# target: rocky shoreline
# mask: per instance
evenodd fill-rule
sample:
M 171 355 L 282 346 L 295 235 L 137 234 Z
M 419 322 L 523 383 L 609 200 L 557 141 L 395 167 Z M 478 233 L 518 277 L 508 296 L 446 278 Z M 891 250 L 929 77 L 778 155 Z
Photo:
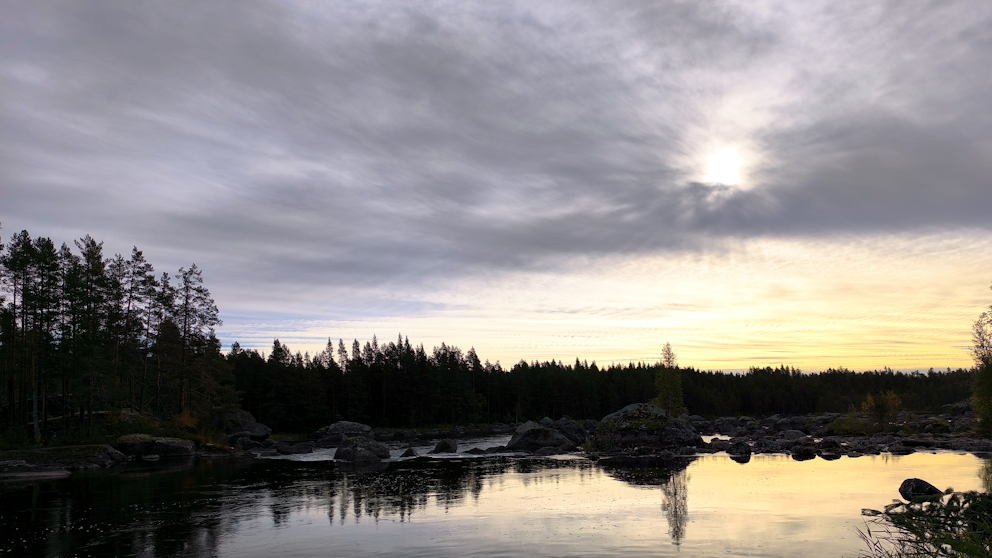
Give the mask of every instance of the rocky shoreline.
M 243 410 L 231 415 L 228 436 L 229 447 L 206 444 L 199 447 L 191 440 L 135 434 L 121 437 L 112 445 L 75 446 L 0 452 L 0 479 L 16 480 L 68 477 L 73 472 L 110 467 L 135 460 L 152 461 L 175 458 L 273 457 L 311 453 L 318 449 L 335 449 L 334 459 L 341 462 L 374 463 L 391 459 L 388 443 L 407 442 L 408 447 L 400 458 L 424 458 L 439 454 L 458 454 L 458 439 L 513 434 L 506 445 L 472 449 L 462 453 L 473 455 L 546 456 L 566 454 L 631 463 L 667 464 L 685 461 L 698 455 L 725 452 L 737 462 L 747 462 L 753 454 L 782 454 L 799 461 L 818 458 L 829 460 L 883 454 L 906 455 L 914 452 L 944 450 L 968 452 L 983 456 L 992 455 L 992 440 L 975 435 L 975 417 L 969 410 L 939 415 L 900 414 L 893 426 L 895 432 L 870 435 L 844 435 L 836 433 L 846 415 L 830 413 L 804 416 L 754 418 L 745 416 L 707 420 L 699 416 L 672 417 L 652 404 L 632 404 L 597 421 L 578 422 L 565 418 L 477 427 L 473 426 L 428 431 L 379 429 L 350 421 L 339 421 L 308 436 L 306 441 L 291 443 L 270 439 L 271 430 Z M 415 448 L 433 442 L 435 447 L 424 455 Z

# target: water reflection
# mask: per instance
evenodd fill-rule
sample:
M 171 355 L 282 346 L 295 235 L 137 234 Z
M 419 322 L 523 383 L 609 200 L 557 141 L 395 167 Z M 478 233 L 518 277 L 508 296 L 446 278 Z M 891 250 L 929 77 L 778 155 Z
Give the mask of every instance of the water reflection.
M 663 487 L 664 501 L 661 507 L 665 513 L 669 528 L 668 532 L 673 545 L 680 546 L 686 534 L 686 527 L 688 520 L 688 487 L 689 475 L 685 469 L 672 475 L 671 480 Z
M 985 493 L 992 493 L 992 459 L 985 459 L 979 473 L 979 477 L 982 482 Z
M 688 483 L 690 478 L 686 469 L 696 458 L 678 458 L 671 460 L 662 460 L 656 457 L 636 458 L 624 457 L 604 460 L 603 467 L 611 477 L 635 485 L 660 487 L 663 495 L 662 510 L 665 514 L 668 525 L 668 534 L 673 545 L 680 546 L 686 535 L 686 528 L 688 521 Z
M 582 459 L 448 459 L 390 463 L 385 470 L 345 469 L 331 462 L 300 462 L 272 460 L 135 463 L 112 471 L 75 475 L 71 479 L 0 485 L 0 556 L 311 556 L 341 553 L 352 555 L 463 556 L 488 554 L 586 556 L 624 553 L 631 556 L 670 555 L 682 549 L 691 554 L 740 554 L 748 544 L 764 544 L 764 556 L 794 556 L 796 538 L 838 556 L 837 549 L 858 549 L 858 541 L 831 543 L 852 529 L 861 508 L 888 502 L 905 476 L 932 477 L 934 483 L 965 489 L 992 482 L 992 465 L 963 455 L 912 455 L 900 460 L 870 459 L 801 462 L 758 455 L 748 465 L 739 465 L 722 456 L 706 456 L 698 460 L 668 461 L 634 458 L 592 462 Z M 693 527 L 688 528 L 690 479 L 693 485 Z M 964 476 L 949 476 L 949 471 L 961 469 Z

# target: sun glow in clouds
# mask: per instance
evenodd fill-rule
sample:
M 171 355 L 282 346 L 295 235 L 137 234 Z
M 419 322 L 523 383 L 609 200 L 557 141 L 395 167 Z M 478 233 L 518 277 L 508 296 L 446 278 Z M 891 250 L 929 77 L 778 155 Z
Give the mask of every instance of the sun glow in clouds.
M 737 149 L 729 148 L 724 148 L 714 152 L 709 155 L 706 165 L 706 170 L 703 181 L 709 184 L 719 184 L 733 186 L 739 186 L 742 182 L 742 161 Z

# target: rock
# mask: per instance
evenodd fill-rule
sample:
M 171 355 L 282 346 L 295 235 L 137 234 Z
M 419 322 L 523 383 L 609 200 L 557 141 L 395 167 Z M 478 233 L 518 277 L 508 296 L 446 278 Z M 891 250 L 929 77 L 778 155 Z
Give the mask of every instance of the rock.
M 906 500 L 911 502 L 915 500 L 922 500 L 939 498 L 943 493 L 933 485 L 919 478 L 910 478 L 903 481 L 899 488 L 900 495 Z
M 897 444 L 892 445 L 887 448 L 887 451 L 893 455 L 907 455 L 915 452 L 916 451 L 914 447 L 905 446 L 899 443 L 895 443 Z
M 334 459 L 346 461 L 371 461 L 370 455 L 375 457 L 375 460 L 383 459 L 387 459 L 391 456 L 388 447 L 379 442 L 365 438 L 357 437 L 359 438 L 350 438 L 346 440 L 339 446 L 334 455 Z
M 141 457 L 140 459 L 147 462 L 156 462 L 160 460 L 160 456 L 155 454 L 149 454 Z
M 162 437 L 164 438 L 156 438 L 153 447 L 152 453 L 157 454 L 164 458 L 171 457 L 183 457 L 195 454 L 196 447 L 194 441 L 185 439 Z
M 122 454 L 134 457 L 141 457 L 146 455 L 155 454 L 163 458 L 172 457 L 182 457 L 194 455 L 196 448 L 195 444 L 192 440 L 164 437 L 153 437 L 146 434 L 132 434 L 119 437 L 115 445 Z
M 267 439 L 272 431 L 268 426 L 256 421 L 255 417 L 249 412 L 240 409 L 230 413 L 226 417 L 231 426 L 227 431 L 228 435 L 232 434 L 247 431 L 252 439 L 259 441 Z
M 262 443 L 248 438 L 242 438 L 237 441 L 237 445 L 246 450 L 265 447 Z
M 814 459 L 817 455 L 815 447 L 801 444 L 796 444 L 791 449 L 792 458 L 798 461 L 802 461 Z
M 349 438 L 361 437 L 369 439 L 373 438 L 373 429 L 368 425 L 350 421 L 338 421 L 317 431 L 315 435 L 317 447 L 326 448 L 338 447 L 344 443 Z
M 236 432 L 227 436 L 228 442 L 232 446 L 237 443 L 242 439 L 250 439 L 250 432 L 246 430 L 242 431 Z
M 586 431 L 580 424 L 567 418 L 562 418 L 554 423 L 553 427 L 560 432 L 573 443 L 577 445 L 584 443 L 586 440 Z
M 751 459 L 751 452 L 746 454 L 730 454 L 730 459 L 738 463 L 744 464 L 748 463 Z
M 485 453 L 490 454 L 501 453 L 507 451 L 507 448 L 504 446 L 496 446 L 492 447 L 486 448 Z
M 238 455 L 234 448 L 219 446 L 213 444 L 207 443 L 197 450 L 196 453 L 197 457 L 211 458 L 232 457 Z
M 732 443 L 728 440 L 718 439 L 714 439 L 709 443 L 709 447 L 715 451 L 729 451 Z
M 563 452 L 558 448 L 552 447 L 542 447 L 535 451 L 533 455 L 542 456 L 547 456 L 558 455 Z
M 513 435 L 506 448 L 512 450 L 519 450 L 532 452 L 545 447 L 558 447 L 570 443 L 569 439 L 553 428 L 543 427 L 532 421 L 528 421 L 519 427 Z
M 409 457 L 419 457 L 419 453 L 412 447 L 405 449 L 405 451 L 399 456 L 404 458 Z
M 553 428 L 554 424 L 554 421 L 548 417 L 544 417 L 538 422 L 542 427 L 547 428 Z
M 783 431 L 782 436 L 787 440 L 795 440 L 807 437 L 805 433 L 798 430 L 791 429 Z
M 699 447 L 703 445 L 702 439 L 687 418 L 672 418 L 663 410 L 652 404 L 632 404 L 603 418 L 596 434 L 592 439 L 593 445 L 598 449 L 614 451 L 644 446 L 651 446 L 663 449 L 672 449 L 687 446 Z
M 313 448 L 308 445 L 298 444 L 294 445 L 284 444 L 280 444 L 274 447 L 278 453 L 284 455 L 290 455 L 307 454 L 313 452 Z
M 465 452 L 466 454 L 477 455 L 483 455 L 487 453 L 486 450 L 479 448 L 475 447 L 477 448 L 472 448 L 468 450 Z
M 727 453 L 733 456 L 749 456 L 752 454 L 752 450 L 750 446 L 746 441 L 742 440 L 738 440 L 731 443 Z
M 117 450 L 127 456 L 138 457 L 153 453 L 152 450 L 154 446 L 155 438 L 146 434 L 130 434 L 118 438 L 115 444 Z
M 816 446 L 820 450 L 836 450 L 840 449 L 841 445 L 837 439 L 832 437 L 828 437 L 821 440 Z
M 583 423 L 583 427 L 587 435 L 595 433 L 598 429 L 599 424 L 597 421 L 587 420 Z
M 440 441 L 436 444 L 434 449 L 429 454 L 450 453 L 458 453 L 458 445 L 456 441 L 451 439 L 445 439 Z

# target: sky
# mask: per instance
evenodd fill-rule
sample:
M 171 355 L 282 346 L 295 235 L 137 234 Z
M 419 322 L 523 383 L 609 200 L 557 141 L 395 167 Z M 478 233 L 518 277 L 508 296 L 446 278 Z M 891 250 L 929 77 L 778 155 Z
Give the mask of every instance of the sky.
M 727 370 L 784 365 L 815 371 L 835 367 L 909 370 L 969 366 L 970 326 L 992 300 L 992 3 L 983 0 L 859 2 L 458 1 L 416 2 L 45 2 L 0 0 L 0 237 L 24 230 L 63 242 L 88 234 L 104 242 L 106 254 L 140 248 L 161 273 L 197 263 L 222 313 L 221 341 L 267 350 L 275 337 L 295 350 L 317 352 L 331 339 L 392 340 L 402 335 L 429 348 L 446 342 L 508 366 L 520 360 L 657 361 L 663 344 L 670 341 L 682 365 Z

